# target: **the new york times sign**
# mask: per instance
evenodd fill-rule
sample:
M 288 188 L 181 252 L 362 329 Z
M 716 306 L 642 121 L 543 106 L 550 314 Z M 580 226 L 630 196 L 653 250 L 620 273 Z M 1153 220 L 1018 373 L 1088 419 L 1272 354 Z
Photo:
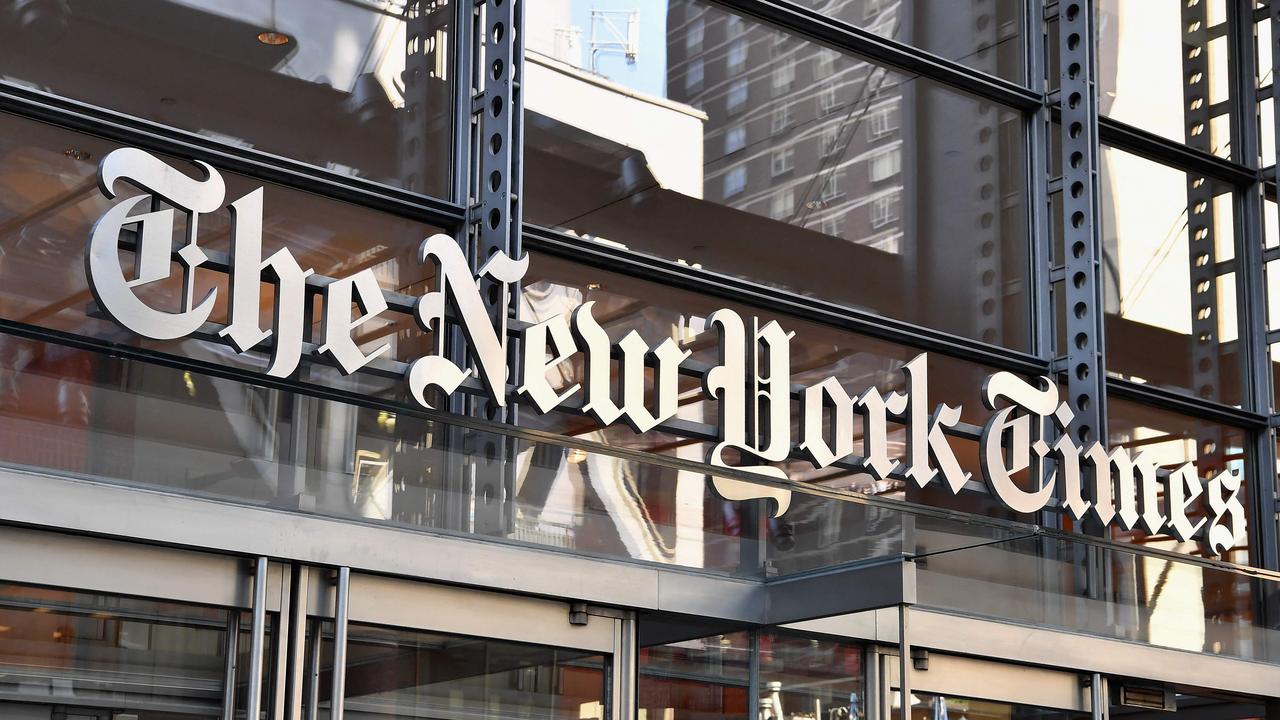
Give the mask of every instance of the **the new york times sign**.
M 194 270 L 209 259 L 195 241 L 200 215 L 228 209 L 232 218 L 228 320 L 220 334 L 240 353 L 270 341 L 269 375 L 286 378 L 296 370 L 303 354 L 307 270 L 286 248 L 262 258 L 263 188 L 226 202 L 224 181 L 216 170 L 200 162 L 205 178 L 195 179 L 142 150 L 121 148 L 103 159 L 98 174 L 101 191 L 111 199 L 125 182 L 145 192 L 119 201 L 95 225 L 86 257 L 87 280 L 102 311 L 128 330 L 152 339 L 179 339 L 193 334 L 211 317 L 217 289 L 195 299 Z M 928 355 L 919 355 L 903 367 L 905 391 L 882 394 L 875 386 L 851 397 L 833 377 L 808 387 L 792 402 L 789 343 L 792 336 L 774 321 L 762 325 L 725 308 L 707 317 L 707 331 L 719 333 L 718 362 L 702 377 L 705 400 L 718 403 L 719 436 L 706 461 L 726 468 L 726 454 L 751 459 L 743 469 L 778 478 L 786 475 L 774 465 L 799 450 L 816 468 L 851 460 L 879 479 L 893 475 L 921 487 L 939 483 L 955 494 L 972 478 L 959 464 L 948 438 L 962 417 L 960 408 L 928 404 Z M 1066 431 L 1073 416 L 1049 377 L 1032 384 L 1009 372 L 997 372 L 984 382 L 983 402 L 992 413 L 981 433 L 979 455 L 981 477 L 993 496 L 1017 513 L 1033 513 L 1059 500 L 1070 517 L 1154 533 L 1166 532 L 1183 541 L 1201 536 L 1213 553 L 1220 554 L 1244 538 L 1246 519 L 1237 475 L 1225 471 L 1203 482 L 1192 463 L 1161 473 L 1149 454 L 1074 443 Z M 678 368 L 691 354 L 670 338 L 653 347 L 634 331 L 615 343 L 595 317 L 589 301 L 571 312 L 529 326 L 520 331 L 523 377 L 513 378 L 520 401 L 546 414 L 581 393 L 581 409 L 604 427 L 622 421 L 641 434 L 676 415 Z M 413 397 L 426 407 L 429 395 L 454 393 L 473 372 L 495 404 L 508 403 L 507 327 L 491 320 L 481 299 L 479 281 L 488 278 L 509 292 L 528 269 L 528 259 L 496 254 L 474 276 L 454 238 L 437 234 L 422 241 L 419 260 L 435 265 L 436 287 L 416 300 L 415 319 L 424 331 L 455 323 L 468 337 L 469 363 L 434 354 L 410 361 L 404 379 Z M 390 348 L 385 344 L 366 352 L 353 341 L 352 331 L 389 308 L 372 269 L 365 269 L 325 284 L 320 344 L 315 349 L 345 373 L 355 373 Z M 169 278 L 175 261 L 184 269 L 182 311 L 170 312 L 150 306 L 135 293 L 137 287 Z M 728 499 L 775 497 L 777 515 L 786 512 L 791 496 L 785 489 L 716 478 L 715 490 Z M 587 369 L 582 383 L 558 390 L 545 378 L 548 370 L 575 359 Z M 906 452 L 902 461 L 889 456 L 890 423 L 905 424 Z M 274 314 L 269 328 L 260 321 L 263 282 L 274 287 Z M 119 255 L 124 229 L 132 229 L 133 272 L 126 276 Z M 1051 468 L 1037 488 L 1013 481 L 1013 475 L 1038 467 Z M 175 214 L 185 214 L 185 239 L 174 246 Z M 864 422 L 860 444 L 853 433 L 857 416 Z M 646 388 L 645 365 L 653 368 L 652 385 Z

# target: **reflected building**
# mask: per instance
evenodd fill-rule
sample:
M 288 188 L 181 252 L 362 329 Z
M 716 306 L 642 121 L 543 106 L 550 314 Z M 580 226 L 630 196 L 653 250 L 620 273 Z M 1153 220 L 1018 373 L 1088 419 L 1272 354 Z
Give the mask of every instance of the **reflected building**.
M 1009 243 L 1026 232 L 1026 207 L 1021 187 L 1011 181 L 1024 154 L 1017 146 L 1023 128 L 1017 118 L 845 54 L 695 2 L 674 2 L 668 10 L 667 89 L 672 98 L 703 109 L 708 115 L 704 143 L 706 200 L 777 222 L 757 224 L 754 233 L 787 247 L 808 247 L 797 263 L 776 264 L 751 274 L 790 290 L 828 298 L 831 284 L 864 285 L 868 292 L 844 291 L 854 305 L 881 312 L 887 298 L 908 316 L 926 316 L 952 332 L 1013 347 L 1026 342 L 1025 317 L 1014 308 L 1025 293 L 1025 256 Z M 899 39 L 981 19 L 981 15 L 963 4 L 888 2 L 824 3 L 820 11 L 855 23 L 880 36 Z M 1001 26 L 991 14 L 984 34 L 965 36 L 994 68 L 999 56 Z M 709 266 L 736 264 L 726 256 L 744 251 L 728 239 L 711 243 L 693 256 Z M 963 173 L 972 183 L 960 187 L 944 179 Z

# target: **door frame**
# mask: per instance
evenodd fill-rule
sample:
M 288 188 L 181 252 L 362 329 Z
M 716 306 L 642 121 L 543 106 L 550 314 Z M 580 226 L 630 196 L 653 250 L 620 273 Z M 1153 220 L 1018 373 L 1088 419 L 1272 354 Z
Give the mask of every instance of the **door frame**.
M 316 662 L 314 647 L 310 657 L 305 657 L 307 628 L 327 619 L 335 622 L 335 667 L 339 638 L 345 646 L 347 624 L 353 622 L 586 651 L 605 656 L 605 717 L 609 720 L 633 720 L 636 682 L 636 624 L 633 612 L 561 600 L 515 595 L 492 591 L 306 565 L 294 565 L 291 573 L 290 646 L 284 675 L 285 719 L 308 720 L 302 711 L 303 705 L 316 708 L 320 699 L 313 696 L 304 703 L 305 675 Z M 335 681 L 331 704 L 345 699 L 345 688 Z M 341 720 L 341 711 L 331 719 Z
M 966 698 L 1056 709 L 1088 714 L 1092 712 L 1092 683 L 1090 674 L 929 651 L 914 659 L 909 679 L 911 693 L 921 692 L 949 697 Z M 895 698 L 900 698 L 898 650 L 897 646 L 873 646 L 868 649 L 869 659 L 876 669 L 874 674 L 880 679 L 877 698 L 879 710 L 877 720 L 889 720 Z
M 264 707 L 269 698 L 261 672 L 267 662 L 280 668 L 288 619 L 281 609 L 288 606 L 287 566 L 264 557 L 253 558 L 11 526 L 0 526 L 0 545 L 7 550 L 0 554 L 0 582 L 208 606 L 251 613 L 250 645 L 246 713 L 266 708 L 269 717 L 278 717 L 283 702 L 282 693 L 276 691 L 274 707 Z M 228 621 L 225 654 L 222 718 L 231 720 L 234 710 L 240 627 L 239 612 L 232 612 Z M 275 612 L 275 651 L 267 646 L 266 617 Z M 279 682 L 278 671 L 270 682 Z

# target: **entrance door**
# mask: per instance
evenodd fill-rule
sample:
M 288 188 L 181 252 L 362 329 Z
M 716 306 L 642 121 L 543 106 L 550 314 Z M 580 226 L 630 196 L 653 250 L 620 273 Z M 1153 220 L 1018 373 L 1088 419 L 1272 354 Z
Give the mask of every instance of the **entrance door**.
M 302 659 L 298 702 L 300 720 L 388 720 L 402 718 L 593 720 L 625 717 L 629 703 L 620 702 L 629 675 L 626 647 L 634 624 L 626 614 L 566 603 L 357 574 L 344 581 L 341 572 L 303 568 L 297 584 L 307 587 L 306 657 Z
M 928 653 L 915 656 L 910 677 L 911 697 L 910 720 L 1089 720 L 1091 716 L 1091 689 L 1086 675 L 935 653 Z M 882 677 L 879 720 L 902 720 L 898 658 L 894 649 L 874 653 L 873 671 Z
M 0 717 L 10 720 L 228 720 L 245 716 L 249 706 L 272 707 L 271 654 L 278 643 L 283 566 L 259 560 L 5 527 L 0 532 L 0 644 Z

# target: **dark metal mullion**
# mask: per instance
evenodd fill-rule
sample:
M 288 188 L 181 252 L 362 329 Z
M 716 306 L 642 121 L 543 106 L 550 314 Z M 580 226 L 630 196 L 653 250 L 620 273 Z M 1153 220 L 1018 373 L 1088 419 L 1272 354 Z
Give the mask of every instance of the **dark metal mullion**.
M 470 106 L 476 129 L 472 159 L 474 197 L 469 202 L 474 250 L 470 257 L 473 272 L 478 272 L 493 255 L 502 254 L 514 258 L 521 257 L 521 202 L 522 150 L 519 131 L 523 118 L 522 88 L 524 60 L 523 0 L 478 0 L 474 6 L 481 12 L 473 32 L 474 51 L 483 50 L 483 63 L 476 54 L 476 94 Z M 474 479 L 473 496 L 494 498 L 493 502 L 477 503 L 471 517 L 477 531 L 486 534 L 510 532 L 515 523 L 515 446 L 504 438 L 477 448 L 477 443 L 462 441 L 468 458 L 466 468 Z M 517 284 L 512 290 L 491 279 L 481 279 L 481 297 L 490 322 L 504 336 L 511 319 L 517 315 L 521 287 Z M 513 424 L 518 422 L 516 404 L 502 406 L 491 399 L 475 396 L 466 399 L 465 413 Z M 516 342 L 507 341 L 507 366 L 512 377 L 517 361 Z
M 1026 114 L 1026 170 L 1030 183 L 1028 202 L 1028 234 L 1030 245 L 1028 272 L 1032 346 L 1031 353 L 1047 361 L 1054 357 L 1054 307 L 1051 292 L 1051 266 L 1053 261 L 1048 156 L 1050 149 L 1051 122 L 1048 106 L 1042 103 L 1034 112 Z M 1044 13 L 1034 5 L 1024 11 L 1024 36 L 1029 40 L 1025 43 L 1027 75 L 1035 90 L 1046 90 L 1048 68 L 1047 25 Z
M 1099 198 L 1099 127 L 1097 109 L 1095 21 L 1092 4 L 1079 0 L 1064 0 L 1058 7 L 1060 67 L 1058 106 L 1062 179 L 1061 206 L 1063 235 L 1060 249 L 1064 260 L 1065 332 L 1067 347 L 1059 349 L 1065 356 L 1069 408 L 1074 416 L 1068 432 L 1080 446 L 1106 441 L 1105 331 Z M 1090 562 L 1090 579 L 1106 581 L 1098 576 L 1106 569 Z M 1081 526 L 1090 534 L 1106 533 L 1096 522 Z
M 1041 93 L 896 41 L 886 39 L 868 30 L 828 16 L 788 0 L 710 0 L 730 10 L 763 20 L 791 34 L 806 37 L 828 46 L 856 54 L 878 64 L 900 71 L 925 77 L 1002 104 L 1026 111 L 1033 111 L 1043 104 L 1044 99 Z
M 1266 341 L 1266 291 L 1262 252 L 1265 240 L 1261 186 L 1255 185 L 1242 193 L 1237 193 L 1234 204 L 1237 214 L 1235 252 L 1239 260 L 1236 286 L 1239 347 L 1237 352 L 1245 380 L 1244 407 L 1265 418 L 1271 408 L 1270 363 Z M 1252 163 L 1260 156 L 1260 135 L 1258 122 L 1257 63 L 1251 0 L 1238 0 L 1228 8 L 1231 35 L 1232 96 L 1235 103 L 1232 132 L 1236 156 Z M 1248 495 L 1255 498 L 1273 498 L 1276 469 L 1275 447 L 1271 429 L 1265 427 L 1250 429 L 1247 440 L 1252 446 L 1245 469 Z M 1279 561 L 1274 513 L 1267 502 L 1253 502 L 1250 521 L 1256 529 L 1250 535 L 1250 556 L 1254 564 L 1275 570 Z M 1258 597 L 1256 611 L 1264 618 L 1268 611 L 1264 598 Z
M 464 214 L 471 203 L 471 193 L 473 169 L 472 156 L 472 84 L 474 56 L 477 39 L 474 35 L 476 24 L 473 20 L 475 5 L 468 2 L 456 2 L 454 6 L 454 38 L 452 59 L 454 90 L 454 129 L 452 167 L 452 200 Z
M 1035 112 L 1028 115 L 1027 142 L 1027 173 L 1030 183 L 1029 193 L 1028 230 L 1030 245 L 1028 274 L 1032 328 L 1032 353 L 1051 362 L 1055 355 L 1056 320 L 1053 290 L 1053 232 L 1051 194 L 1061 192 L 1061 182 L 1053 183 L 1050 177 L 1049 156 L 1053 129 L 1049 105 L 1041 105 Z M 1036 90 L 1046 90 L 1049 84 L 1048 25 L 1045 9 L 1033 5 L 1024 14 L 1024 31 L 1026 38 L 1028 78 Z M 1062 527 L 1062 513 L 1045 509 L 1038 513 L 1038 524 L 1057 529 Z M 1036 470 L 1043 485 L 1052 469 L 1048 463 L 1040 462 Z M 1045 574 L 1041 581 L 1047 588 L 1052 580 Z M 1046 439 L 1052 443 L 1053 435 L 1046 432 Z
M 1258 172 L 1246 166 L 1203 152 L 1195 150 L 1184 144 L 1103 116 L 1098 118 L 1100 141 L 1104 144 L 1160 163 L 1195 172 L 1239 187 L 1257 182 Z
M 1267 415 L 1216 403 L 1209 402 L 1181 392 L 1139 383 L 1115 377 L 1108 377 L 1106 381 L 1108 396 L 1137 401 L 1141 403 L 1208 421 L 1227 424 L 1245 429 L 1264 427 L 1267 423 Z
M 101 137 L 114 142 L 178 156 L 185 160 L 203 160 L 221 169 L 269 182 L 417 220 L 450 228 L 462 222 L 466 212 L 462 206 L 442 199 L 420 195 L 397 188 L 332 172 L 319 167 L 253 149 L 228 145 L 193 133 L 143 120 L 105 109 L 0 82 L 0 111 Z
M 525 249 L 568 259 L 591 267 L 756 306 L 786 314 L 801 320 L 812 321 L 869 336 L 919 348 L 923 351 L 937 351 L 957 358 L 1025 374 L 1043 374 L 1048 372 L 1048 362 L 1034 355 L 988 344 L 936 330 L 772 288 L 747 280 L 740 279 L 646 255 L 631 250 L 605 245 L 550 229 L 526 225 L 523 234 Z

